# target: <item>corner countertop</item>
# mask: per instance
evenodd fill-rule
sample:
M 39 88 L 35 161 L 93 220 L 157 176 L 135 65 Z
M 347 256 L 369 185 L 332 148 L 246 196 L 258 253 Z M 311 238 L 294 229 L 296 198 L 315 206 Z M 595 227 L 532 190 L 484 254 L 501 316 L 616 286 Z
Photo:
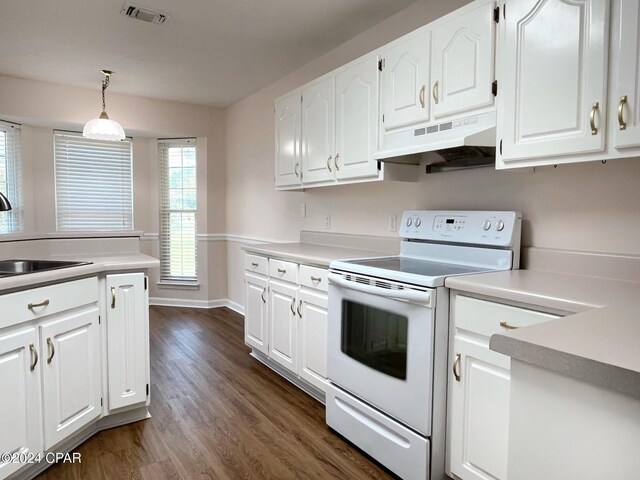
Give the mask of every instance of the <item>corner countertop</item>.
M 133 252 L 108 255 L 86 255 L 78 256 L 68 255 L 45 258 L 49 260 L 66 260 L 92 262 L 91 264 L 27 274 L 9 276 L 0 278 L 0 294 L 15 290 L 35 287 L 41 285 L 58 282 L 73 278 L 94 275 L 105 272 L 148 269 L 158 267 L 159 259 L 140 253 Z
M 386 252 L 349 248 L 336 246 L 305 243 L 271 243 L 269 244 L 245 245 L 241 248 L 248 253 L 266 256 L 282 260 L 305 264 L 322 268 L 328 268 L 331 261 L 338 259 L 348 259 L 385 256 L 393 255 L 393 252 Z
M 447 278 L 445 285 L 449 288 L 549 310 L 565 312 L 568 316 L 523 328 L 516 331 L 492 335 L 489 348 L 518 360 L 623 393 L 640 400 L 640 299 L 640 283 L 577 275 L 528 270 L 517 270 Z

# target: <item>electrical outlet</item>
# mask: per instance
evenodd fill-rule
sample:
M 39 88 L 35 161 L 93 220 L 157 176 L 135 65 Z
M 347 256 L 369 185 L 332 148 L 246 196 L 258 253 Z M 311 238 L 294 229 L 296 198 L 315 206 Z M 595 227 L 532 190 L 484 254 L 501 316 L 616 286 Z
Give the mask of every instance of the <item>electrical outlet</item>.
M 390 214 L 388 220 L 388 228 L 390 232 L 396 232 L 397 230 L 397 215 L 395 214 Z
M 300 205 L 299 214 L 300 218 L 306 218 L 306 203 L 302 202 Z
M 324 228 L 326 229 L 330 229 L 331 227 L 331 216 L 330 214 L 326 214 L 324 218 Z

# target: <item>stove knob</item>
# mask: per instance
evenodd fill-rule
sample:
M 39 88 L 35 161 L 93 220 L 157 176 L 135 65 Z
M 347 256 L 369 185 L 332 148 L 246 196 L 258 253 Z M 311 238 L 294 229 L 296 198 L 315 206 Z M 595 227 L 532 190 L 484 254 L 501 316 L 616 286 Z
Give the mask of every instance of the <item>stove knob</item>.
M 421 223 L 421 219 L 420 218 L 416 218 L 415 222 L 415 226 L 418 227 L 420 227 Z
M 504 229 L 505 225 L 503 221 L 501 220 L 499 220 L 497 224 L 497 231 L 502 231 Z
M 408 218 L 406 222 L 407 227 L 410 227 L 412 224 L 412 219 L 410 218 Z
M 491 228 L 491 224 L 490 220 L 485 220 L 485 221 L 483 225 L 483 229 L 486 231 L 487 231 Z

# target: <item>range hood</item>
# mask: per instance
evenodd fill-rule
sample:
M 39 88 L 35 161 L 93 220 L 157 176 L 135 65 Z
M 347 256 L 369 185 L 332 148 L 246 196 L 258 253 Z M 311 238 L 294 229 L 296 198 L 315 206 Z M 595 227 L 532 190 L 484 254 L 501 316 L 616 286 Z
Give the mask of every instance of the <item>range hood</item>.
M 379 161 L 389 163 L 416 165 L 426 165 L 427 174 L 442 171 L 493 165 L 495 161 L 496 129 L 496 112 L 488 112 L 451 121 L 422 126 L 397 132 L 386 132 L 383 138 L 383 149 L 375 154 L 374 158 Z

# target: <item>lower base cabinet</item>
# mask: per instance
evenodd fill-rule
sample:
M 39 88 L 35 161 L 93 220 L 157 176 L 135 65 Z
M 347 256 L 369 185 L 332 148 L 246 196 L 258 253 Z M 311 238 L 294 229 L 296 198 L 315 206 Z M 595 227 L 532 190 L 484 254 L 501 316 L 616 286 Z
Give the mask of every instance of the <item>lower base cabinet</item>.
M 447 473 L 462 480 L 506 480 L 508 463 L 510 378 L 510 358 L 489 349 L 490 335 L 558 318 L 557 316 L 494 302 L 468 297 L 453 291 L 451 301 L 452 337 L 450 341 L 450 356 L 447 431 Z
M 326 351 L 328 295 L 327 290 L 326 270 L 318 268 L 247 254 L 245 260 L 245 286 L 246 290 L 245 319 L 245 343 L 255 351 L 265 353 L 273 361 L 316 389 L 324 392 L 326 387 Z
M 36 327 L 29 327 L 6 334 L 0 334 L 0 383 L 2 387 L 0 397 L 0 453 L 34 455 L 43 451 L 41 398 L 40 373 L 40 360 L 37 353 L 38 339 Z M 24 464 L 0 460 L 0 478 L 5 478 L 22 468 Z
M 97 303 L 62 318 L 48 322 L 40 326 L 40 350 L 43 354 L 41 366 L 43 390 L 44 426 L 44 449 L 48 450 L 67 437 L 83 428 L 101 415 L 102 411 L 101 401 L 102 395 L 98 323 L 99 319 L 99 311 Z

